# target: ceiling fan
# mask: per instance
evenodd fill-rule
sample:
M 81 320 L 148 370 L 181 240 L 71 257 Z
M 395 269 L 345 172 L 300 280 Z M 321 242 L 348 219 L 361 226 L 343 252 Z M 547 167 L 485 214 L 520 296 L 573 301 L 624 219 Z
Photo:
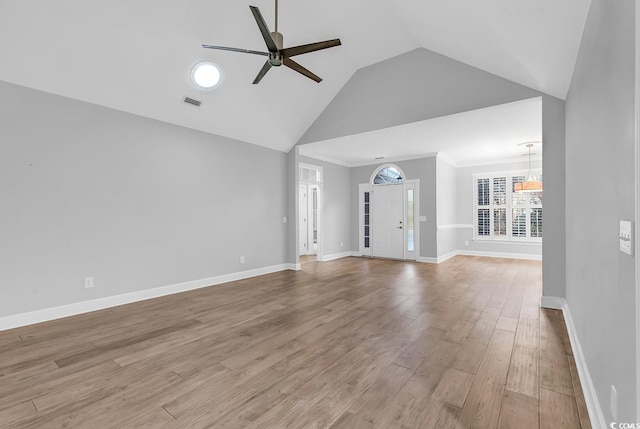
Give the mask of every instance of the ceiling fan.
M 274 66 L 276 67 L 284 65 L 319 83 L 322 79 L 310 71 L 291 59 L 291 57 L 341 45 L 340 39 L 335 39 L 292 47 L 287 48 L 283 48 L 283 35 L 278 32 L 278 0 L 275 0 L 275 32 L 270 32 L 266 23 L 258 7 L 253 6 L 249 6 L 267 46 L 268 52 L 266 52 L 221 46 L 207 45 L 203 44 L 202 48 L 222 50 L 245 53 L 264 56 L 269 56 L 267 60 L 253 82 L 253 84 L 258 84 L 270 69 Z

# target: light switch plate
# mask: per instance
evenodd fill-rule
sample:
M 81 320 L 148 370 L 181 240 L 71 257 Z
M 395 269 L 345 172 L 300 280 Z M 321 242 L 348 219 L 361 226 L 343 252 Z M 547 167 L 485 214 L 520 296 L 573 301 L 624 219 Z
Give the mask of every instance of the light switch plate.
M 425 222 L 427 221 L 427 217 L 425 216 L 419 216 L 419 221 L 421 222 Z
M 633 221 L 621 220 L 620 224 L 619 243 L 620 251 L 629 255 L 633 256 L 633 236 L 634 238 L 633 229 Z

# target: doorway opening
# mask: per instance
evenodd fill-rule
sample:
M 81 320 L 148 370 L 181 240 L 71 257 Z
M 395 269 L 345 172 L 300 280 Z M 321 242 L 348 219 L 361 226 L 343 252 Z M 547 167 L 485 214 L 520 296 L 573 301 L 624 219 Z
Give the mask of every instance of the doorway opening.
M 406 260 L 416 260 L 419 254 L 419 222 L 415 222 L 419 216 L 419 179 L 408 180 L 400 168 L 392 164 L 385 164 L 377 168 L 373 173 L 369 183 L 359 185 L 359 230 L 360 254 L 364 256 Z
M 300 256 L 315 255 L 317 260 L 321 260 L 322 255 L 321 238 L 321 212 L 322 174 L 322 167 L 301 163 L 299 164 L 298 205 L 299 219 L 298 232 L 298 251 Z

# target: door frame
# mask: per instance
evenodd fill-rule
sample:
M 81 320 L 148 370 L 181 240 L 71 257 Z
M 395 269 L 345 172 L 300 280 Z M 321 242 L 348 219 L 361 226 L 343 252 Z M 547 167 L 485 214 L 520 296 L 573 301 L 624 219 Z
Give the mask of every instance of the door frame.
M 316 204 L 318 204 L 319 198 L 319 185 L 316 183 L 312 184 L 308 183 L 298 183 L 298 193 L 299 197 L 298 202 L 298 208 L 299 212 L 298 221 L 299 226 L 298 230 L 298 247 L 300 256 L 316 254 L 313 250 L 313 241 L 314 237 L 313 232 L 313 193 L 315 190 L 316 196 Z M 302 237 L 300 225 L 302 202 L 300 199 L 300 192 L 303 188 L 306 195 L 306 205 L 305 209 L 306 217 L 306 232 L 305 230 L 307 248 L 305 252 L 303 252 L 300 244 L 300 238 Z M 319 212 L 319 208 L 317 205 L 316 216 L 316 226 L 318 226 Z
M 420 206 L 420 179 L 410 179 L 402 181 L 403 203 L 404 201 L 403 212 L 404 237 L 403 240 L 403 260 L 418 260 L 420 253 L 420 224 L 419 220 Z M 360 256 L 364 256 L 373 257 L 373 247 L 364 248 L 364 192 L 370 192 L 374 193 L 376 187 L 386 186 L 388 185 L 379 185 L 368 183 L 359 184 L 358 201 L 358 226 L 359 252 Z M 407 192 L 411 188 L 414 192 L 414 251 L 410 253 L 407 249 L 407 231 L 406 227 L 407 223 Z
M 324 172 L 322 166 L 310 164 L 302 162 L 298 162 L 296 168 L 296 174 L 299 178 L 298 183 L 298 190 L 301 185 L 307 185 L 307 193 L 310 186 L 315 186 L 317 190 L 317 244 L 316 261 L 323 261 L 324 255 L 323 218 L 323 192 Z M 307 181 L 300 179 L 299 172 L 301 167 L 318 171 L 318 182 L 313 182 Z M 296 205 L 295 209 L 297 214 L 297 222 L 299 225 L 299 220 L 300 214 L 298 197 L 296 195 Z M 298 243 L 296 243 L 296 251 L 298 258 L 300 257 L 299 240 L 298 236 Z M 298 233 L 296 237 L 299 233 L 299 226 L 297 226 Z

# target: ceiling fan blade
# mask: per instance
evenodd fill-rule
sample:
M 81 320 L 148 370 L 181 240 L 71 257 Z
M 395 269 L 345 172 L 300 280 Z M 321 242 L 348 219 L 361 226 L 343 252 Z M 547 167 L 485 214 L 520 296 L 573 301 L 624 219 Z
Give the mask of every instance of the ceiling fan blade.
M 202 48 L 221 50 L 252 54 L 266 56 L 270 55 L 269 54 L 268 52 L 264 52 L 251 50 L 242 49 L 238 48 L 226 47 L 223 46 L 205 45 L 203 43 Z
M 269 52 L 273 53 L 277 53 L 278 49 L 276 44 L 272 37 L 267 25 L 262 16 L 259 8 L 254 6 L 249 6 L 253 14 L 257 24 L 264 39 Z
M 271 68 L 272 66 L 268 59 L 261 69 L 253 82 L 253 84 L 258 84 L 266 74 Z
M 294 61 L 287 57 L 283 58 L 283 64 L 288 67 L 315 81 L 319 83 L 322 79 L 310 71 Z
M 284 57 L 291 57 L 302 54 L 316 51 L 333 47 L 342 45 L 340 39 L 334 39 L 330 40 L 292 47 L 284 49 L 281 52 Z

